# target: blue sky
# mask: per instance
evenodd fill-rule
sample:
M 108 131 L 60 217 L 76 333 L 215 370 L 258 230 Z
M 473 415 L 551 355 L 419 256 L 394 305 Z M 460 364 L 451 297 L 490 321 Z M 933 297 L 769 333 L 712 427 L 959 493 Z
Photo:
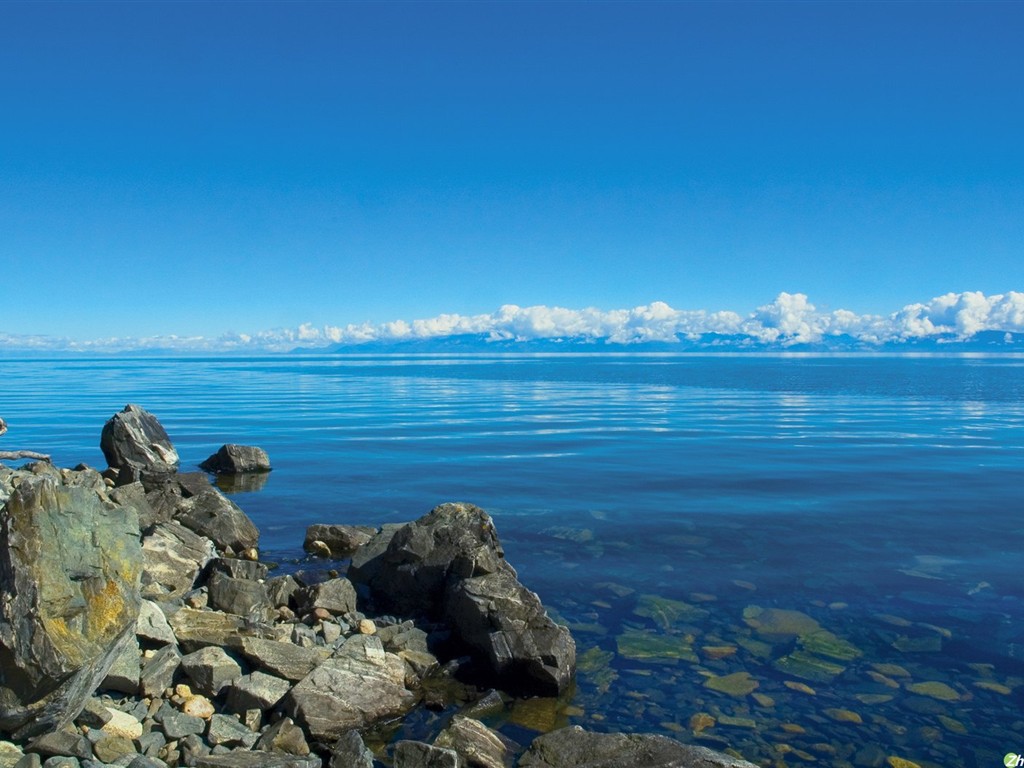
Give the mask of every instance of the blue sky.
M 500 306 L 626 309 L 663 302 L 679 310 L 731 311 L 745 317 L 783 292 L 808 295 L 819 311 L 885 315 L 954 291 L 1003 295 L 1024 288 L 1024 3 L 185 3 L 0 3 L 0 258 L 5 268 L 0 334 L 94 339 L 111 336 L 252 334 L 275 328 L 321 327 L 497 312 Z

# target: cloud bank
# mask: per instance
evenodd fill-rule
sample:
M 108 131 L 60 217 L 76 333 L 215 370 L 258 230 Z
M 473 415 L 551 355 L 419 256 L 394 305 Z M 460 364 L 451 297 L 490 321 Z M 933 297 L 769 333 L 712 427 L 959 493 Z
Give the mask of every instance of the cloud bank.
M 849 310 L 819 311 L 803 293 L 784 293 L 745 316 L 731 311 L 678 310 L 661 301 L 630 309 L 608 310 L 506 305 L 493 313 L 476 315 L 444 314 L 427 319 L 317 327 L 309 324 L 248 334 L 229 333 L 214 337 L 186 336 L 116 337 L 86 341 L 45 336 L 0 334 L 0 351 L 8 353 L 27 352 L 132 353 L 153 352 L 214 354 L 284 352 L 299 348 L 308 350 L 353 349 L 470 337 L 484 345 L 490 343 L 505 350 L 516 342 L 558 341 L 600 345 L 641 345 L 651 341 L 692 347 L 697 342 L 709 348 L 791 348 L 843 340 L 853 346 L 913 345 L 914 341 L 929 340 L 951 344 L 968 341 L 983 332 L 1001 332 L 1009 343 L 1015 334 L 1024 334 L 1024 292 L 987 295 L 977 292 L 949 293 L 924 303 L 911 304 L 886 316 L 855 313 Z

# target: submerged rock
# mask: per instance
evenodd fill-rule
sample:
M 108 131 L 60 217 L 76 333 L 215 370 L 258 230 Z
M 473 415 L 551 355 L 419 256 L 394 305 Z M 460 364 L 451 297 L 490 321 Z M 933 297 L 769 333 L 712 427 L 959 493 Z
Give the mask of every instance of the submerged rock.
M 179 464 L 179 457 L 165 429 L 153 415 L 139 406 L 129 403 L 122 411 L 114 415 L 103 427 L 100 446 L 108 465 L 113 469 L 128 470 L 134 475 L 146 472 L 157 474 L 169 474 L 175 472 Z
M 53 477 L 27 477 L 17 486 L 0 513 L 0 705 L 0 730 L 23 736 L 59 728 L 74 719 L 127 644 L 135 641 L 135 628 L 141 604 L 139 585 L 143 562 L 135 509 L 113 504 L 100 493 L 87 487 L 60 484 Z
M 216 474 L 244 474 L 269 472 L 271 468 L 270 461 L 266 451 L 258 447 L 233 444 L 225 444 L 216 452 L 199 465 L 201 469 Z

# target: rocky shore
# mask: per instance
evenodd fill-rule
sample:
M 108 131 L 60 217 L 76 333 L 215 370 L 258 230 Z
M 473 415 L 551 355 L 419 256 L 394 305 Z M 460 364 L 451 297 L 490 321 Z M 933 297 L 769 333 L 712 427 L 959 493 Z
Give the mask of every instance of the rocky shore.
M 258 447 L 226 445 L 201 465 L 206 472 L 182 472 L 172 442 L 155 416 L 131 404 L 104 425 L 100 443 L 109 468 L 60 469 L 43 460 L 0 470 L 0 768 L 100 766 L 298 766 L 426 768 L 566 768 L 752 766 L 746 761 L 660 736 L 591 733 L 574 726 L 544 734 L 528 745 L 515 743 L 483 722 L 513 699 L 571 694 L 575 671 L 575 645 L 568 629 L 555 623 L 507 562 L 491 517 L 470 503 L 444 503 L 414 522 L 377 528 L 324 524 L 308 528 L 303 546 L 312 555 L 310 567 L 280 576 L 259 558 L 259 531 L 245 513 L 212 484 L 208 473 L 245 474 L 270 471 L 270 459 Z M 404 718 L 424 720 L 439 724 L 420 741 L 390 738 Z

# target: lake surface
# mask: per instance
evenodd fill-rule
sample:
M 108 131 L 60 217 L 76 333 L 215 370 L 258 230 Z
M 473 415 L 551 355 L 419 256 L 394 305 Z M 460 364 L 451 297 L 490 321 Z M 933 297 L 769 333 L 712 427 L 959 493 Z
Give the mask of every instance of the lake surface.
M 570 722 L 591 728 L 655 732 L 741 754 L 764 765 L 879 766 L 895 755 L 923 766 L 996 766 L 1008 752 L 1024 752 L 1024 402 L 1024 357 L 605 356 L 597 355 L 0 361 L 0 413 L 10 425 L 1 447 L 48 451 L 59 465 L 105 465 L 97 445 L 103 422 L 130 401 L 151 410 L 167 428 L 187 468 L 198 464 L 224 442 L 255 443 L 267 449 L 275 468 L 261 490 L 232 494 L 262 530 L 262 556 L 295 568 L 306 526 L 316 522 L 380 524 L 414 519 L 443 501 L 472 501 L 492 513 L 510 563 L 557 617 L 572 627 L 581 660 L 577 688 L 566 700 L 522 702 L 493 723 L 517 739 Z

